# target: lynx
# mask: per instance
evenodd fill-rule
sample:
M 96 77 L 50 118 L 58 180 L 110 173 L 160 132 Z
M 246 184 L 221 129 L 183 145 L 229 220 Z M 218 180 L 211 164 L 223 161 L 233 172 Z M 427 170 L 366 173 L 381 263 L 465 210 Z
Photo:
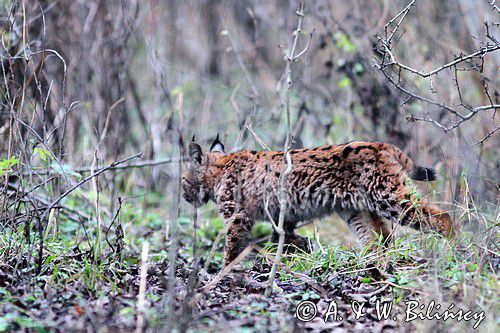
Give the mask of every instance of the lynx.
M 305 249 L 307 241 L 293 232 L 299 222 L 324 217 L 336 212 L 360 238 L 365 244 L 376 240 L 377 234 L 386 242 L 390 240 L 391 232 L 388 221 L 426 231 L 434 230 L 448 237 L 453 236 L 452 220 L 446 212 L 420 198 L 408 178 L 419 181 L 435 181 L 435 173 L 432 169 L 415 166 L 414 162 L 398 148 L 387 143 L 356 141 L 344 144 L 318 147 L 313 149 L 292 149 L 290 153 L 293 168 L 286 180 L 285 243 Z M 278 221 L 279 209 L 278 195 L 281 173 L 287 168 L 284 151 L 242 151 L 230 154 L 225 154 L 224 147 L 217 136 L 208 153 L 204 152 L 199 144 L 193 138 L 188 149 L 189 159 L 182 181 L 185 200 L 198 208 L 211 200 L 216 203 L 223 218 L 228 225 L 224 255 L 224 266 L 234 260 L 247 244 L 250 232 L 256 220 L 271 220 Z

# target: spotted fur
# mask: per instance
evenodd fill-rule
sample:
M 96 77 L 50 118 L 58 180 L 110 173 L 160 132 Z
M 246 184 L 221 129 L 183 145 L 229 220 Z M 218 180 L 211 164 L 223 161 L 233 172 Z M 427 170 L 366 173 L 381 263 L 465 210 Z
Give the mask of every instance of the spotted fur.
M 413 161 L 397 147 L 386 143 L 357 141 L 345 144 L 319 147 L 312 149 L 295 149 L 290 151 L 293 168 L 287 179 L 287 209 L 285 213 L 286 242 L 304 247 L 304 241 L 293 232 L 298 222 L 319 218 L 337 212 L 360 237 L 365 242 L 374 241 L 374 230 L 388 241 L 391 231 L 385 220 L 418 229 L 427 230 L 433 229 L 449 237 L 453 233 L 451 220 L 448 214 L 424 200 L 419 200 L 408 182 L 408 178 L 419 180 L 434 180 L 434 172 L 430 169 L 415 166 Z M 281 174 L 286 169 L 286 160 L 283 152 L 278 151 L 272 152 L 242 151 L 225 155 L 223 146 L 217 138 L 216 151 L 204 153 L 197 143 L 191 142 L 189 149 L 190 160 L 183 176 L 184 199 L 195 206 L 200 206 L 211 200 L 215 201 L 223 218 L 229 225 L 226 241 L 224 261 L 226 265 L 234 259 L 246 245 L 250 231 L 255 221 L 272 219 L 277 222 L 279 213 L 278 192 Z

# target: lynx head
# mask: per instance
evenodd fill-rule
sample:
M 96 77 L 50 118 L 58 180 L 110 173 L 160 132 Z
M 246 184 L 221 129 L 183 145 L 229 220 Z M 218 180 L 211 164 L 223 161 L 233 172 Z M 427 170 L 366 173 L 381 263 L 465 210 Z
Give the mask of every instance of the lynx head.
M 195 140 L 194 135 L 188 147 L 188 161 L 187 166 L 183 173 L 182 178 L 183 195 L 184 199 L 195 207 L 199 207 L 207 203 L 214 196 L 214 187 L 219 179 L 222 168 L 222 164 L 217 162 L 225 155 L 224 146 L 217 136 L 211 147 L 209 152 L 204 153 L 200 145 Z

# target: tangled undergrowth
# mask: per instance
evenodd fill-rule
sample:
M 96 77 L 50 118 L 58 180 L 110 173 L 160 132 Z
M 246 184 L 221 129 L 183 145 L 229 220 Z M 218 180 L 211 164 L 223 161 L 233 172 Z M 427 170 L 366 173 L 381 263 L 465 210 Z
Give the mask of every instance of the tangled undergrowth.
M 257 225 L 253 233 L 253 250 L 229 275 L 217 276 L 221 269 L 224 226 L 221 220 L 209 212 L 202 218 L 201 225 L 193 231 L 191 218 L 180 218 L 176 237 L 167 227 L 160 210 L 148 209 L 150 213 L 143 214 L 140 201 L 125 203 L 112 228 L 104 228 L 100 253 L 95 251 L 96 225 L 81 224 L 61 215 L 53 228 L 46 228 L 42 266 L 37 261 L 38 232 L 26 229 L 26 223 L 2 228 L 0 235 L 0 331 L 27 329 L 34 331 L 55 331 L 63 329 L 95 329 L 106 327 L 110 329 L 134 330 L 137 323 L 141 265 L 140 252 L 146 239 L 151 245 L 145 290 L 144 314 L 147 329 L 156 330 L 171 324 L 180 329 L 219 331 L 235 330 L 262 331 L 291 330 L 295 328 L 319 331 L 326 329 L 348 329 L 356 331 L 399 331 L 427 329 L 469 331 L 478 320 L 415 320 L 405 323 L 407 302 L 413 300 L 427 306 L 432 300 L 446 310 L 453 302 L 455 311 L 461 309 L 485 314 L 485 318 L 479 322 L 479 331 L 490 332 L 496 328 L 499 259 L 497 245 L 498 222 L 494 214 L 481 214 L 471 210 L 461 216 L 462 221 L 481 218 L 482 229 L 470 231 L 465 226 L 456 241 L 450 242 L 435 235 L 426 235 L 398 230 L 399 237 L 389 249 L 379 245 L 374 248 L 349 247 L 339 242 L 324 244 L 317 242 L 310 225 L 300 231 L 309 235 L 316 251 L 309 253 L 290 251 L 282 262 L 272 297 L 263 296 L 276 245 L 268 242 L 272 228 L 266 224 Z M 296 310 L 301 301 L 309 301 L 315 304 L 318 316 L 309 322 L 298 321 Z M 178 250 L 175 272 L 175 285 L 168 285 L 170 248 Z M 384 320 L 377 320 L 377 301 L 392 303 L 391 317 Z M 337 320 L 325 317 L 333 303 L 336 307 Z M 331 220 L 316 223 L 320 228 L 330 225 Z M 364 303 L 358 318 L 355 309 Z M 71 198 L 65 203 L 71 205 Z

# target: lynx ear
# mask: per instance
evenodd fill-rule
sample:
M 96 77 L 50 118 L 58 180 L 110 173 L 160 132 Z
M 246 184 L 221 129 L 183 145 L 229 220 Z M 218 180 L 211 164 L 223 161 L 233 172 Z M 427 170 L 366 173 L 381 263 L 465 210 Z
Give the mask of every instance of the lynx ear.
M 202 150 L 201 146 L 197 143 L 195 141 L 195 137 L 193 136 L 192 140 L 189 145 L 188 149 L 189 159 L 190 162 L 196 165 L 200 165 L 202 160 Z
M 218 152 L 224 154 L 225 154 L 225 150 L 224 146 L 220 140 L 219 139 L 219 134 L 217 134 L 217 136 L 215 140 L 211 146 L 210 148 L 210 152 Z

